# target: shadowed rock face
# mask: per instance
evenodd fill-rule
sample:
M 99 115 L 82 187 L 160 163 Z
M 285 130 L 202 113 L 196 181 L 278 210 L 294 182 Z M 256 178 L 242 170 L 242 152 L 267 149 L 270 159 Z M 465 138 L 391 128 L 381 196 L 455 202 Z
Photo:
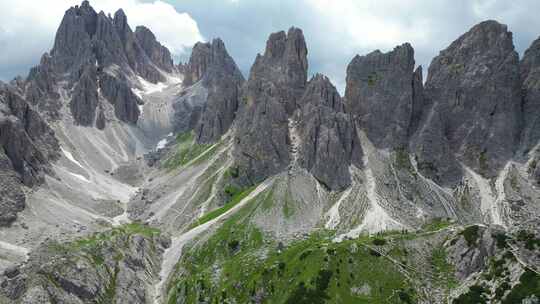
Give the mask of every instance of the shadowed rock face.
M 66 71 L 72 68 L 76 69 L 78 64 L 80 64 L 80 60 L 86 58 L 91 52 L 91 41 L 93 37 L 98 29 L 98 15 L 90 5 L 88 1 L 85 1 L 79 6 L 72 7 L 66 11 L 63 19 L 57 31 L 53 49 L 51 52 L 55 64 L 55 68 L 62 71 Z
M 61 103 L 59 99 L 60 95 L 56 91 L 55 85 L 58 77 L 55 72 L 51 57 L 49 54 L 45 53 L 42 57 L 39 65 L 31 69 L 26 82 L 21 85 L 21 86 L 25 92 L 24 96 L 27 101 L 34 105 L 37 105 L 41 113 L 46 115 L 54 119 L 59 119 L 58 112 L 61 106 Z
M 147 55 L 129 26 L 127 22 L 127 17 L 121 8 L 114 15 L 113 23 L 118 33 L 123 46 L 123 50 L 126 56 L 128 64 L 131 68 L 135 72 L 152 83 L 155 83 L 166 80 L 161 73 L 155 66 L 159 64 L 154 65 L 150 58 Z
M 422 66 L 418 66 L 415 71 L 413 75 L 413 83 L 412 87 L 413 89 L 412 93 L 413 93 L 412 103 L 411 116 L 408 132 L 409 137 L 413 135 L 417 130 L 420 124 L 422 117 L 423 111 L 429 106 L 426 99 L 424 95 L 423 80 L 423 70 Z
M 282 32 L 271 34 L 267 42 L 266 50 L 263 56 L 258 55 L 251 69 L 250 76 L 245 86 L 241 103 L 237 129 L 235 136 L 235 161 L 247 181 L 256 182 L 285 169 L 290 161 L 289 144 L 288 118 L 297 107 L 297 103 L 305 89 L 307 76 L 307 50 L 301 29 L 291 28 L 288 33 Z
M 406 144 L 413 104 L 413 87 L 414 51 L 410 44 L 403 44 L 387 54 L 376 51 L 364 56 L 356 56 L 347 68 L 347 84 L 346 91 L 347 109 L 355 118 L 360 128 L 364 129 L 369 139 L 377 148 L 395 148 Z
M 512 35 L 505 26 L 493 21 L 486 21 L 475 26 L 439 54 L 431 63 L 424 93 L 432 105 L 432 110 L 427 112 L 429 125 L 424 126 L 428 134 L 439 133 L 448 141 L 447 145 L 460 161 L 485 176 L 493 176 L 505 163 L 512 156 L 518 142 L 520 129 L 520 80 L 518 55 L 515 51 L 512 42 Z M 425 160 L 421 155 L 420 162 L 431 162 L 435 168 L 445 167 L 429 157 Z M 421 145 L 433 144 L 429 135 L 420 139 Z M 439 116 L 431 119 L 430 115 Z M 435 131 L 438 127 L 442 130 Z
M 194 48 L 188 65 L 185 74 L 184 85 L 190 85 L 199 82 L 206 89 L 207 93 L 206 101 L 202 106 L 199 113 L 194 127 L 196 135 L 196 140 L 201 143 L 208 143 L 217 141 L 222 135 L 228 131 L 236 115 L 241 87 L 244 83 L 244 79 L 236 64 L 228 53 L 222 40 L 220 39 L 215 39 L 210 43 L 197 43 Z
M 70 110 L 75 121 L 84 126 L 93 126 L 96 115 L 96 109 L 98 105 L 97 80 L 97 74 L 96 67 L 89 62 L 83 69 L 82 75 L 74 88 L 73 96 L 70 103 Z
M 267 42 L 266 49 L 263 56 L 258 55 L 250 72 L 250 78 L 247 84 L 247 98 L 257 97 L 249 95 L 259 90 L 265 91 L 283 105 L 289 116 L 297 108 L 296 104 L 297 100 L 301 97 L 306 86 L 308 65 L 307 58 L 307 49 L 302 30 L 292 27 L 286 35 L 283 31 L 271 34 Z
M 185 67 L 183 85 L 186 86 L 190 86 L 202 79 L 206 72 L 209 65 L 213 58 L 212 55 L 212 48 L 213 44 L 209 43 L 197 42 L 194 46 L 189 61 Z
M 362 153 L 354 124 L 349 114 L 344 113 L 344 104 L 336 89 L 327 77 L 318 74 L 309 81 L 305 93 L 298 103 L 301 107 L 299 115 L 299 132 L 301 144 L 299 157 L 300 165 L 312 173 L 315 178 L 332 190 L 340 190 L 350 185 L 351 181 L 349 167 L 353 162 L 361 168 Z
M 25 197 L 20 186 L 24 185 L 30 187 L 41 184 L 44 180 L 44 172 L 50 173 L 49 160 L 57 157 L 58 144 L 53 132 L 43 120 L 20 95 L 15 88 L 0 83 L 0 167 L 3 174 L 0 174 L 0 226 L 8 225 L 16 219 L 16 213 L 24 208 Z
M 531 176 L 538 186 L 540 186 L 540 157 L 538 157 L 536 161 L 536 165 L 534 166 L 535 167 L 531 166 L 530 173 Z
M 540 141 L 540 39 L 536 39 L 532 44 L 525 52 L 522 60 L 520 66 L 522 85 L 524 93 L 523 104 L 523 128 L 521 140 L 522 140 L 521 148 L 522 152 L 526 153 L 534 148 Z
M 103 96 L 114 106 L 116 117 L 122 121 L 135 124 L 138 120 L 140 112 L 137 104 L 142 104 L 142 102 L 133 92 L 126 79 L 108 74 L 107 72 L 101 75 L 99 86 L 101 87 Z
M 17 213 L 24 209 L 26 199 L 24 193 L 21 188 L 21 183 L 20 176 L 14 170 L 11 161 L 2 149 L 0 152 L 0 169 L 3 173 L 0 177 L 0 227 L 8 226 L 17 219 Z
M 147 27 L 143 26 L 137 26 L 135 32 L 136 37 L 140 44 L 140 45 L 152 62 L 156 64 L 156 66 L 169 73 L 173 71 L 174 67 L 173 60 L 172 62 L 170 51 L 159 43 L 154 35 Z
M 77 70 L 80 65 L 84 65 L 88 59 L 96 59 L 100 66 L 106 67 L 113 64 L 117 65 L 127 73 L 134 72 L 153 83 L 164 80 L 163 77 L 155 67 L 152 61 L 139 42 L 127 22 L 127 17 L 122 9 L 118 10 L 113 17 L 107 16 L 101 11 L 98 15 L 86 0 L 82 5 L 70 8 L 66 13 L 57 32 L 54 46 L 51 55 L 57 69 L 63 72 Z M 156 43 L 155 38 L 149 35 L 146 31 L 139 36 L 146 39 L 144 45 L 149 48 Z M 160 62 L 156 62 L 155 66 L 160 66 Z

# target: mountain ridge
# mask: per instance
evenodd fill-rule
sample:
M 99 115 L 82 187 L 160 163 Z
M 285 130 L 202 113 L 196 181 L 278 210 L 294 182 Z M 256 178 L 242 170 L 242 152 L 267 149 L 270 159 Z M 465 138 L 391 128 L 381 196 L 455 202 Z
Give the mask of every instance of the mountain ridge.
M 2 162 L 0 213 L 0 269 L 6 269 L 0 287 L 0 300 L 28 303 L 64 302 L 69 303 L 181 303 L 223 301 L 230 296 L 234 301 L 308 303 L 337 295 L 375 301 L 396 297 L 397 303 L 430 303 L 430 293 L 419 286 L 429 284 L 437 303 L 461 301 L 475 296 L 497 303 L 516 299 L 533 301 L 539 286 L 523 293 L 521 277 L 536 283 L 540 204 L 540 150 L 538 122 L 538 40 L 519 59 L 506 26 L 491 20 L 477 24 L 434 57 L 424 84 L 422 66 L 415 67 L 414 48 L 407 42 L 386 53 L 378 51 L 354 57 L 347 68 L 346 95 L 341 97 L 329 78 L 319 73 L 308 79 L 308 49 L 302 30 L 296 27 L 270 34 L 263 54 L 258 54 L 246 80 L 220 38 L 195 44 L 188 63 L 175 65 L 170 53 L 147 27 L 139 26 L 132 32 L 123 9 L 108 17 L 84 2 L 67 10 L 57 33 L 53 48 L 27 76 L 0 86 L 0 158 Z M 361 275 L 362 258 L 395 275 L 396 281 L 371 268 L 376 280 Z M 343 258 L 358 271 L 341 280 Z M 440 287 L 427 263 L 447 281 Z M 493 278 L 493 266 L 506 274 Z M 250 279 L 236 272 L 243 266 Z M 294 284 L 282 286 L 283 275 Z M 419 273 L 419 279 L 411 278 L 411 270 Z M 293 262 L 304 268 L 289 268 Z M 275 292 L 274 283 L 284 290 Z

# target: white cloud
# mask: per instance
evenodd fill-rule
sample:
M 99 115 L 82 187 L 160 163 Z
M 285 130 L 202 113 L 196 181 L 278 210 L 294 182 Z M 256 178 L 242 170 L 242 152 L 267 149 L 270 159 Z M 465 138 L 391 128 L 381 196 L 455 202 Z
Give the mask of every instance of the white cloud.
M 424 73 L 426 73 L 431 59 L 476 23 L 489 19 L 494 19 L 508 25 L 509 30 L 513 31 L 517 50 L 521 52 L 530 45 L 531 40 L 539 35 L 540 21 L 533 12 L 540 9 L 540 0 L 517 0 L 513 1 L 497 0 L 456 0 L 452 1 L 432 0 L 303 0 L 305 6 L 313 9 L 308 13 L 312 16 L 304 25 L 305 36 L 315 48 L 310 48 L 311 58 L 317 63 L 320 70 L 331 78 L 339 89 L 343 92 L 346 65 L 355 54 L 364 55 L 376 49 L 386 52 L 405 42 L 410 42 L 415 50 L 416 63 L 424 66 Z
M 101 10 L 113 14 L 118 8 L 122 8 L 125 12 L 128 18 L 128 22 L 133 30 L 138 25 L 144 25 L 150 29 L 156 36 L 158 40 L 168 48 L 173 54 L 182 55 L 193 46 L 196 42 L 204 40 L 197 25 L 196 21 L 192 19 L 190 15 L 186 13 L 178 13 L 172 5 L 159 0 L 147 3 L 143 3 L 139 0 L 118 0 L 114 1 L 106 0 L 98 0 L 90 2 L 97 11 Z
M 43 53 L 49 51 L 53 44 L 55 33 L 65 12 L 69 7 L 80 4 L 83 0 L 50 0 L 46 1 L 24 0 L 1 0 L 0 5 L 0 77 L 10 78 L 16 75 L 5 75 L 12 73 L 26 73 L 29 64 L 36 64 Z M 184 55 L 196 41 L 204 40 L 195 21 L 186 13 L 178 13 L 173 6 L 162 1 L 122 0 L 94 0 L 90 2 L 95 10 L 113 14 L 118 8 L 123 8 L 127 15 L 129 23 L 133 30 L 137 25 L 145 25 L 154 33 L 159 41 L 170 49 L 173 55 L 180 56 Z M 25 70 L 20 70 L 23 66 Z

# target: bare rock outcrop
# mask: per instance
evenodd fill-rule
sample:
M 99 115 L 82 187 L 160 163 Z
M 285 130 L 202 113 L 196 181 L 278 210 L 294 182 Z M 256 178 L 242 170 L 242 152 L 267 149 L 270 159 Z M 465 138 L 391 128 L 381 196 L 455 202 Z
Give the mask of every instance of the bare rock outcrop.
M 520 64 L 520 68 L 522 83 L 522 87 L 524 92 L 523 103 L 523 127 L 521 139 L 521 149 L 523 153 L 526 153 L 533 149 L 540 141 L 540 38 L 533 42 L 531 46 L 526 50 Z
M 114 76 L 107 73 L 102 73 L 99 84 L 103 95 L 114 107 L 116 117 L 123 122 L 135 124 L 138 120 L 140 112 L 138 105 L 142 104 L 142 100 L 134 94 L 127 80 L 120 76 Z
M 290 143 L 288 125 L 289 117 L 298 108 L 297 104 L 305 89 L 307 76 L 307 50 L 302 31 L 296 28 L 290 28 L 287 34 L 283 31 L 271 34 L 267 42 L 266 49 L 264 55 L 258 54 L 254 64 L 251 69 L 249 79 L 245 85 L 240 107 L 235 138 L 235 148 L 234 152 L 235 160 L 243 178 L 248 182 L 257 182 L 271 175 L 284 170 L 291 160 L 289 148 Z
M 158 42 L 152 32 L 144 27 L 139 27 L 136 32 L 132 31 L 127 21 L 127 17 L 122 9 L 118 10 L 113 17 L 102 12 L 97 13 L 90 5 L 88 1 L 83 1 L 81 5 L 72 7 L 67 10 L 57 31 L 53 48 L 49 55 L 44 55 L 39 66 L 32 69 L 24 87 L 26 98 L 45 112 L 53 119 L 58 119 L 60 106 L 58 88 L 61 84 L 71 95 L 70 109 L 76 124 L 87 126 L 92 126 L 98 122 L 100 128 L 105 128 L 105 121 L 102 113 L 96 121 L 96 112 L 101 103 L 98 88 L 105 90 L 103 96 L 114 105 L 117 117 L 124 122 L 136 123 L 139 113 L 137 106 L 141 101 L 130 91 L 138 82 L 137 76 L 154 84 L 166 80 L 163 72 L 172 73 L 177 71 L 172 61 L 170 52 Z
M 0 294 L 12 301 L 21 303 L 148 303 L 153 295 L 153 284 L 158 275 L 161 256 L 166 247 L 170 246 L 170 239 L 147 227 L 138 228 L 132 225 L 97 234 L 81 240 L 66 244 L 61 244 L 54 242 L 44 243 L 35 250 L 27 263 L 8 271 L 1 277 Z
M 158 42 L 155 36 L 147 27 L 143 26 L 137 26 L 135 30 L 135 35 L 141 47 L 149 58 L 156 66 L 165 71 L 171 73 L 174 69 L 174 64 L 171 58 L 171 54 L 169 50 Z
M 370 141 L 378 148 L 394 148 L 406 145 L 408 137 L 408 130 L 412 114 L 414 93 L 413 92 L 414 66 L 414 51 L 411 45 L 406 43 L 387 53 L 376 51 L 364 56 L 356 56 L 347 67 L 347 84 L 345 96 L 348 110 L 355 118 L 360 128 L 364 130 Z
M 206 100 L 202 105 L 197 114 L 194 126 L 196 136 L 196 140 L 200 143 L 208 143 L 217 141 L 223 134 L 227 132 L 235 119 L 239 101 L 241 88 L 245 80 L 233 59 L 228 53 L 222 40 L 218 38 L 209 43 L 197 43 L 194 48 L 185 72 L 184 85 L 190 85 L 199 82 L 201 86 L 205 89 L 206 96 Z
M 440 145 L 439 151 L 433 156 L 429 153 L 417 153 L 420 162 L 431 168 L 439 176 L 449 175 L 445 171 L 453 166 L 441 160 L 447 160 L 455 156 L 458 160 L 486 177 L 492 177 L 513 155 L 519 142 L 521 93 L 518 55 L 512 43 L 512 35 L 505 26 L 493 21 L 485 21 L 475 26 L 455 41 L 435 58 L 430 66 L 425 88 L 425 95 L 431 105 L 431 109 L 425 113 L 425 123 L 418 144 L 423 147 Z M 448 148 L 454 156 L 441 156 Z M 449 174 L 451 180 L 459 180 L 457 174 Z M 436 140 L 434 133 L 443 140 Z
M 350 185 L 351 181 L 349 166 L 354 163 L 361 168 L 362 153 L 354 122 L 349 114 L 345 113 L 343 101 L 336 89 L 327 77 L 317 73 L 308 83 L 305 93 L 299 102 L 301 109 L 298 115 L 300 144 L 299 159 L 301 166 L 307 169 L 323 184 L 333 190 L 341 190 Z
M 0 194 L 0 226 L 8 225 L 16 219 L 16 213 L 24 208 L 25 197 L 21 187 L 25 186 L 30 187 L 41 184 L 44 180 L 44 174 L 51 172 L 49 161 L 56 158 L 58 154 L 58 143 L 53 132 L 39 114 L 25 101 L 16 88 L 0 83 L 0 166 L 3 172 L 0 176 Z
M 96 115 L 96 111 L 98 104 L 97 79 L 97 72 L 96 67 L 90 63 L 81 68 L 83 69 L 82 74 L 74 88 L 73 95 L 70 104 L 71 113 L 75 122 L 84 126 L 93 126 Z

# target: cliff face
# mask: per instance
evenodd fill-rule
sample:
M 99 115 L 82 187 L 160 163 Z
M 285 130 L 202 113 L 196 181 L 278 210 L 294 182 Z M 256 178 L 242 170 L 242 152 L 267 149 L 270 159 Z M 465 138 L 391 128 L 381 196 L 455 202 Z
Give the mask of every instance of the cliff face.
M 150 60 L 160 68 L 165 71 L 170 73 L 175 69 L 174 64 L 171 58 L 171 54 L 169 50 L 158 42 L 155 36 L 147 27 L 143 26 L 137 26 L 135 32 L 135 36 L 141 47 L 144 51 Z
M 522 88 L 524 92 L 523 103 L 523 130 L 521 138 L 521 153 L 527 153 L 534 149 L 540 140 L 540 55 L 540 39 L 536 39 L 532 44 L 525 52 L 520 64 L 520 68 L 522 84 Z
M 350 185 L 351 179 L 349 168 L 353 163 L 361 168 L 362 152 L 356 130 L 356 126 L 350 115 L 345 112 L 345 106 L 335 87 L 331 84 L 329 79 L 323 75 L 317 74 L 309 82 L 303 96 L 299 101 L 300 109 L 298 116 L 299 125 L 298 129 L 300 145 L 299 150 L 299 159 L 301 166 L 307 169 L 319 181 L 331 189 L 343 189 Z
M 404 44 L 385 54 L 376 51 L 364 56 L 356 56 L 347 67 L 347 84 L 345 97 L 347 102 L 347 109 L 354 117 L 369 139 L 377 148 L 394 148 L 406 145 L 409 125 L 411 120 L 414 94 L 413 87 L 414 51 L 410 44 Z
M 107 16 L 102 12 L 98 13 L 91 7 L 88 1 L 84 1 L 80 6 L 71 7 L 65 14 L 56 35 L 54 46 L 49 55 L 44 56 L 40 65 L 32 70 L 25 86 L 26 95 L 29 100 L 50 112 L 49 116 L 55 119 L 59 118 L 58 84 L 64 81 L 68 82 L 67 90 L 72 90 L 70 105 L 71 113 L 76 123 L 83 126 L 98 126 L 101 130 L 107 125 L 101 110 L 106 107 L 100 104 L 100 98 L 106 100 L 113 105 L 117 118 L 128 123 L 136 123 L 140 114 L 137 106 L 143 102 L 132 92 L 130 88 L 140 86 L 137 76 L 151 83 L 167 81 L 165 74 L 176 72 L 170 52 L 158 42 L 152 32 L 144 27 L 138 27 L 134 33 L 128 24 L 126 14 L 120 9 L 112 16 Z M 104 95 L 98 94 L 101 89 Z M 96 120 L 97 115 L 100 119 Z
M 188 63 L 180 67 L 184 76 L 183 83 L 183 90 L 173 103 L 175 131 L 182 133 L 194 131 L 197 144 L 215 143 L 230 129 L 236 117 L 240 96 L 240 92 L 244 82 L 244 78 L 232 57 L 228 53 L 222 39 L 217 38 L 207 43 L 198 42 L 194 46 Z
M 511 33 L 507 31 L 506 27 L 494 21 L 487 21 L 477 25 L 453 43 L 434 59 L 430 67 L 425 88 L 426 97 L 433 105 L 433 109 L 443 120 L 440 126 L 451 150 L 458 160 L 487 177 L 493 177 L 513 155 L 519 141 L 521 121 L 521 93 L 518 55 L 513 46 Z
M 480 22 L 434 58 L 424 83 L 422 67 L 415 67 L 413 47 L 406 42 L 385 53 L 378 51 L 355 56 L 347 67 L 345 97 L 340 95 L 328 77 L 315 73 L 308 82 L 308 50 L 302 30 L 294 28 L 269 35 L 264 53 L 257 55 L 246 81 L 220 38 L 195 44 L 188 63 L 175 66 L 168 51 L 144 25 L 132 31 L 122 10 L 111 16 L 97 13 L 87 1 L 66 11 L 52 48 L 26 78 L 0 85 L 0 245 L 0 264 L 24 262 L 5 271 L 0 281 L 0 302 L 42 303 L 257 302 L 273 301 L 294 303 L 323 298 L 353 302 L 362 296 L 375 302 L 396 301 L 448 303 L 455 298 L 469 299 L 479 292 L 487 303 L 535 301 L 521 279 L 534 283 L 533 266 L 538 265 L 540 176 L 540 39 L 534 42 L 520 62 L 507 27 L 494 21 Z M 171 242 L 152 226 L 174 235 Z M 409 277 L 405 274 L 411 269 L 421 270 Z M 457 288 L 454 278 L 466 282 Z
M 302 31 L 296 28 L 292 28 L 287 32 L 278 32 L 270 35 L 264 55 L 258 55 L 250 72 L 250 76 L 244 87 L 235 137 L 235 160 L 245 179 L 251 182 L 256 182 L 285 169 L 288 165 L 291 159 L 289 148 L 290 143 L 289 130 L 289 118 L 297 108 L 297 104 L 306 86 L 307 72 L 307 50 Z
M 15 87 L 0 83 L 0 164 L 4 173 L 0 177 L 1 192 L 0 203 L 0 226 L 8 225 L 16 219 L 16 213 L 21 211 L 25 205 L 25 196 L 22 190 L 22 186 L 32 187 L 43 183 L 45 173 L 51 173 L 50 161 L 58 157 L 58 143 L 53 132 L 42 118 L 23 98 Z

